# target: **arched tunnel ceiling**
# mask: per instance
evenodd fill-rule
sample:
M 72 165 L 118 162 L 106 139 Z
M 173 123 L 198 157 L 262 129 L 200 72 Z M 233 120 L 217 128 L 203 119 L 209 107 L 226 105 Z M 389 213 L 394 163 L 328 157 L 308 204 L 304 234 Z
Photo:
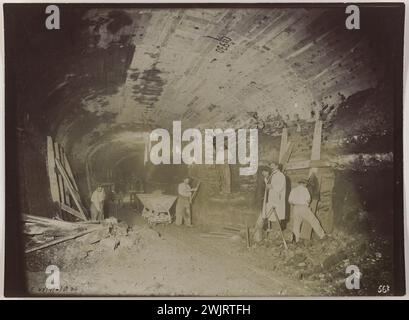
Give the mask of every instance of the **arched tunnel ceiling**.
M 345 29 L 345 10 L 277 8 L 265 9 L 229 9 L 223 8 L 201 9 L 97 9 L 87 11 L 82 18 L 86 23 L 81 35 L 87 40 L 87 50 L 92 53 L 113 50 L 99 67 L 103 76 L 102 86 L 110 87 L 113 82 L 116 89 L 100 91 L 91 85 L 77 90 L 80 100 L 79 113 L 69 113 L 60 121 L 57 130 L 57 138 L 68 146 L 76 160 L 82 161 L 98 148 L 109 143 L 118 143 L 127 151 L 135 136 L 126 132 L 147 131 L 154 127 L 169 127 L 173 120 L 181 120 L 183 127 L 247 127 L 255 111 L 261 119 L 276 118 L 291 121 L 299 118 L 306 120 L 312 119 L 312 111 L 319 112 L 325 105 L 333 107 L 329 109 L 332 113 L 343 100 L 354 93 L 377 86 L 378 79 L 383 70 L 373 68 L 376 63 L 370 39 L 359 31 L 352 32 Z M 65 74 L 62 82 L 56 84 L 54 91 L 61 90 L 75 82 L 79 75 L 74 72 Z M 89 67 L 88 73 L 79 76 L 93 78 Z M 113 161 L 117 161 L 124 153 L 120 151 Z

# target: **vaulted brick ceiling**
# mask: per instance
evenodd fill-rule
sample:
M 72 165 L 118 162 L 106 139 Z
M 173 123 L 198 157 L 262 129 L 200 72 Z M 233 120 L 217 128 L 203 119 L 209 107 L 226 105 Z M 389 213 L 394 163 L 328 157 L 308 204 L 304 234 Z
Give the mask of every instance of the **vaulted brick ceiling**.
M 130 19 L 129 23 L 112 33 L 108 27 L 116 17 L 112 15 L 112 10 L 93 10 L 87 13 L 87 18 L 92 21 L 105 21 L 92 31 L 98 35 L 97 47 L 106 48 L 122 37 L 132 34 L 131 41 L 135 48 L 125 82 L 115 94 L 84 101 L 83 107 L 90 112 L 115 114 L 115 123 L 139 123 L 163 126 L 169 126 L 171 120 L 181 120 L 185 127 L 204 125 L 239 126 L 244 124 L 248 118 L 247 112 L 255 111 L 263 118 L 280 115 L 284 119 L 291 120 L 298 116 L 307 119 L 324 104 L 338 105 L 342 98 L 377 84 L 376 70 L 370 69 L 374 64 L 368 41 L 359 31 L 348 31 L 345 27 L 345 14 L 342 10 L 304 9 L 189 9 L 153 10 L 125 10 Z M 123 59 L 111 63 L 125 63 Z
M 377 43 L 376 19 L 361 21 L 361 30 L 345 30 L 345 8 L 221 8 L 119 8 L 78 9 L 73 7 L 62 10 L 62 31 L 52 33 L 38 27 L 38 19 L 34 19 L 32 11 L 25 12 L 27 19 L 19 19 L 24 22 L 16 27 L 16 38 L 22 39 L 15 50 L 18 77 L 21 82 L 21 104 L 47 128 L 47 134 L 53 135 L 80 164 L 89 156 L 116 152 L 113 163 L 141 146 L 142 141 L 137 132 L 148 131 L 155 127 L 170 127 L 173 120 L 181 120 L 183 127 L 235 128 L 253 126 L 255 117 L 266 122 L 277 119 L 289 122 L 299 119 L 310 121 L 319 112 L 333 114 L 341 103 L 353 94 L 378 86 L 387 66 L 378 61 L 387 47 Z M 38 10 L 39 17 L 44 16 L 44 10 Z M 39 105 L 43 112 L 38 114 Z

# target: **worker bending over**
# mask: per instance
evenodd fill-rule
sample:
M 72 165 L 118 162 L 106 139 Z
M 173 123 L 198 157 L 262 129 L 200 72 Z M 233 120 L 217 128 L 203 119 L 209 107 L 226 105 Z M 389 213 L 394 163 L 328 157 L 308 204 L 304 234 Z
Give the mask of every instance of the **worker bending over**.
M 310 209 L 309 205 L 311 201 L 311 197 L 309 192 L 307 188 L 308 181 L 304 179 L 299 181 L 299 185 L 291 190 L 288 201 L 293 205 L 293 231 L 296 243 L 299 241 L 300 233 L 300 228 L 303 220 L 307 221 L 311 226 L 320 239 L 322 239 L 325 237 L 325 233 L 318 220 Z

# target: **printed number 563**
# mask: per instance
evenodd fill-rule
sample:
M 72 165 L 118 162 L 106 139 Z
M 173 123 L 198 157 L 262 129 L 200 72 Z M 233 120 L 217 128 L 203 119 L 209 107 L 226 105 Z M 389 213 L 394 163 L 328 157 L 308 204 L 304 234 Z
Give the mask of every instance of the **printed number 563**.
M 385 294 L 389 292 L 390 290 L 390 289 L 389 285 L 379 285 L 378 289 L 378 293 L 381 294 Z

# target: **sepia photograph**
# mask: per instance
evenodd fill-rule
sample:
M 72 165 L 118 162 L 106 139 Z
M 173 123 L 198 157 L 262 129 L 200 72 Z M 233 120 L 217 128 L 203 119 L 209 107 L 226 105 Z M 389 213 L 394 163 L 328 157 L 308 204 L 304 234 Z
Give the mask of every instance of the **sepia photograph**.
M 404 3 L 197 4 L 24 3 L 3 5 L 5 116 L 5 236 L 4 296 L 9 297 L 312 297 L 404 296 L 405 292 L 403 177 L 403 85 Z

